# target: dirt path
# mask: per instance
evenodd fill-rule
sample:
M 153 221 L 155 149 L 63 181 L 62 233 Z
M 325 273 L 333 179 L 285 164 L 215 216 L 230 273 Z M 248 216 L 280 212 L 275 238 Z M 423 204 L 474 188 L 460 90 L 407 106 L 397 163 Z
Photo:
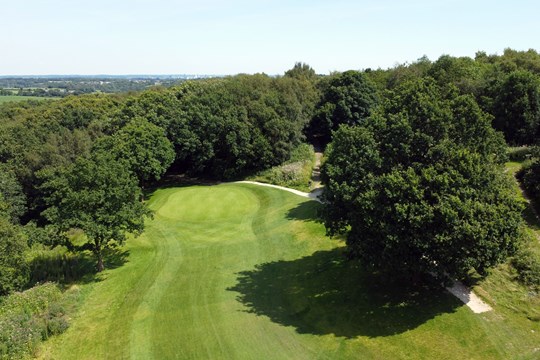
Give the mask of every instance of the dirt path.
M 311 190 L 317 189 L 322 187 L 321 182 L 320 175 L 320 171 L 321 161 L 323 156 L 323 152 L 315 152 L 315 163 L 314 167 L 312 171 L 311 181 L 311 185 L 310 186 Z

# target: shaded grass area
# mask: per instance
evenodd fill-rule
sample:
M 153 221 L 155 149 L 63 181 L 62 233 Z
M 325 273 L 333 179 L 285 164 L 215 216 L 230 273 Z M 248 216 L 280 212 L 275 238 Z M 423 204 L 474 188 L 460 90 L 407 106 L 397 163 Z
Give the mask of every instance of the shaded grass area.
M 84 283 L 100 280 L 100 274 L 96 274 L 96 259 L 93 253 L 89 251 L 77 252 L 70 251 L 63 246 L 59 246 L 51 250 L 43 250 L 33 249 L 30 255 L 31 284 L 47 282 L 56 282 L 61 284 Z M 105 248 L 103 251 L 104 264 L 109 269 L 114 269 L 123 265 L 128 261 L 129 255 L 129 250 L 117 247 L 115 248 Z
M 413 288 L 403 284 L 384 285 L 375 277 L 364 273 L 358 263 L 346 261 L 342 254 L 343 243 L 325 237 L 325 230 L 316 215 L 319 204 L 280 190 L 248 184 L 225 184 L 221 185 L 158 189 L 152 195 L 148 204 L 156 213 L 142 236 L 128 239 L 126 250 L 130 253 L 122 266 L 106 270 L 98 281 L 80 284 L 79 310 L 67 332 L 48 341 L 40 353 L 41 358 L 58 359 L 357 359 L 534 359 L 534 347 L 540 343 L 540 325 L 524 316 L 525 302 L 505 301 L 508 282 L 490 276 L 491 283 L 483 283 L 485 296 L 495 308 L 495 312 L 476 315 L 440 287 L 429 285 Z
M 455 312 L 462 304 L 456 299 L 449 299 L 447 294 L 442 291 L 440 284 L 426 284 L 415 286 L 402 283 L 389 284 L 376 276 L 367 274 L 356 261 L 346 260 L 341 248 L 328 251 L 318 251 L 308 256 L 290 261 L 278 261 L 257 265 L 254 270 L 240 272 L 237 285 L 228 289 L 239 293 L 238 298 L 247 308 L 249 313 L 266 316 L 276 323 L 294 327 L 299 334 L 331 335 L 352 339 L 360 336 L 371 337 L 382 337 L 400 334 L 415 329 L 438 316 Z

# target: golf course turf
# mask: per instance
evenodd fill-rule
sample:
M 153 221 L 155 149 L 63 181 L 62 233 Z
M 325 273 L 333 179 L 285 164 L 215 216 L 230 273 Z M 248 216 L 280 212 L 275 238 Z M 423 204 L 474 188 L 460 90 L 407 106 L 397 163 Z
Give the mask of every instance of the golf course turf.
M 384 286 L 374 277 L 364 273 L 355 261 L 347 261 L 342 253 L 343 242 L 325 237 L 324 227 L 317 219 L 318 203 L 281 190 L 249 184 L 224 184 L 211 186 L 172 187 L 156 190 L 148 201 L 155 214 L 140 237 L 127 239 L 125 264 L 107 270 L 94 281 L 80 284 L 70 291 L 76 293 L 80 304 L 67 332 L 46 342 L 39 356 L 52 359 L 391 359 L 532 359 L 540 357 L 540 325 L 521 316 L 517 321 L 512 309 L 494 306 L 494 312 L 475 314 L 441 287 L 412 288 L 403 284 Z

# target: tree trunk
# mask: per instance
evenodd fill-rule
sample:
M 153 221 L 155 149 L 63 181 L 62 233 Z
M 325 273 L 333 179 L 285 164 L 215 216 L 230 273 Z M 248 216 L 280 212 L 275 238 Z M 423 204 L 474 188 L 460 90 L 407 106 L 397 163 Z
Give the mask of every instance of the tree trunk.
M 100 241 L 97 239 L 95 239 L 95 245 L 94 252 L 97 258 L 97 272 L 101 272 L 105 269 L 104 265 L 103 260 L 101 245 L 101 241 Z

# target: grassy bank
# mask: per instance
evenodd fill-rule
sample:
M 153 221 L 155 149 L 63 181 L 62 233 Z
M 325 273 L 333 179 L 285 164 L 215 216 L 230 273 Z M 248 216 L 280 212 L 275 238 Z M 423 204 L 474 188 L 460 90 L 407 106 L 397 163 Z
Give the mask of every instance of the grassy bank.
M 262 182 L 287 187 L 306 192 L 311 191 L 310 185 L 312 172 L 315 162 L 315 154 L 312 146 L 307 144 L 302 144 L 291 154 L 291 159 L 284 164 L 261 172 L 247 179 L 248 180 Z

